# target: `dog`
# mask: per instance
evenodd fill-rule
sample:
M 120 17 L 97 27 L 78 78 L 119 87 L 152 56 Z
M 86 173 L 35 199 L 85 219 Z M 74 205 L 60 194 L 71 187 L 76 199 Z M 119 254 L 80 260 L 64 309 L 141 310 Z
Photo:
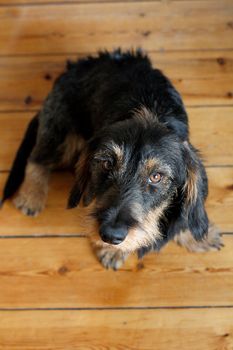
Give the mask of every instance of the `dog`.
M 189 141 L 188 117 L 180 95 L 169 80 L 160 70 L 153 68 L 150 59 L 140 50 L 123 52 L 119 49 L 112 52 L 101 52 L 97 55 L 67 63 L 67 70 L 58 77 L 42 108 L 30 123 L 17 154 L 4 190 L 2 202 L 11 197 L 19 190 L 14 200 L 14 205 L 25 214 L 35 216 L 45 207 L 50 173 L 56 169 L 73 167 L 75 171 L 75 180 L 68 199 L 68 208 L 75 208 L 80 202 L 91 207 L 90 215 L 96 224 L 97 230 L 90 235 L 92 246 L 100 262 L 107 268 L 119 269 L 130 253 L 136 252 L 140 258 L 150 251 L 159 251 L 168 241 L 172 240 L 192 251 L 204 251 L 221 248 L 222 244 L 219 232 L 209 222 L 205 207 L 205 202 L 208 192 L 208 182 L 206 172 L 198 152 Z

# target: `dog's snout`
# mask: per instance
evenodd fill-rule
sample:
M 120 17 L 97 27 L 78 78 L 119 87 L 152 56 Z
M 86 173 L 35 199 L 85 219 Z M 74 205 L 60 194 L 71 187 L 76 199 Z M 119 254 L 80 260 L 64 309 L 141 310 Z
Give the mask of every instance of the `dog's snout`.
M 103 241 L 107 243 L 116 245 L 121 243 L 122 242 L 123 242 L 127 235 L 128 231 L 127 227 L 125 226 L 119 226 L 115 227 L 108 225 L 102 225 L 100 228 L 100 235 Z

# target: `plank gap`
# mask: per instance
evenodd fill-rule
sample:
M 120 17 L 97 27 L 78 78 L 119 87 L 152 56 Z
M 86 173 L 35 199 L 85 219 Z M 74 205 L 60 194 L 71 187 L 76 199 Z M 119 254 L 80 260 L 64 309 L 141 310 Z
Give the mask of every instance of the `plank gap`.
M 53 2 L 49 1 L 38 2 L 28 2 L 22 3 L 18 2 L 10 3 L 0 3 L 0 7 L 24 7 L 45 6 L 52 6 L 79 5 L 83 5 L 88 4 L 86 5 L 94 4 L 92 5 L 105 4 L 111 4 L 120 3 L 118 4 L 131 3 L 139 2 L 144 3 L 159 2 L 162 0 L 127 0 L 123 1 L 119 0 L 97 0 L 99 1 L 91 0 L 80 0 L 74 1 L 76 0 L 71 1 L 67 0 L 69 1 L 57 1 Z M 172 1 L 176 1 L 178 0 L 174 0 Z
M 233 304 L 228 304 L 230 305 L 203 305 L 197 306 L 193 305 L 181 306 L 144 306 L 146 307 L 135 306 L 127 307 L 129 306 L 121 307 L 75 307 L 48 308 L 39 308 L 41 307 L 35 308 L 26 308 L 22 307 L 16 308 L 0 308 L 0 312 L 3 311 L 58 311 L 103 311 L 124 310 L 149 310 L 147 311 L 154 310 L 180 310 L 201 309 L 220 309 L 233 308 Z
M 49 56 L 56 57 L 65 57 L 77 55 L 77 56 L 94 55 L 98 54 L 99 51 L 103 51 L 103 48 L 102 50 L 88 51 L 75 51 L 59 52 L 55 53 L 53 52 L 35 53 L 28 53 L 0 54 L 1 59 L 2 58 L 15 58 L 22 57 L 20 58 L 28 57 L 26 58 L 35 57 L 45 57 Z M 184 49 L 144 49 L 142 45 L 141 47 L 140 45 L 136 47 L 138 47 L 142 48 L 145 53 L 149 55 L 155 53 L 177 53 L 182 52 L 180 53 L 205 52 L 205 53 L 212 52 L 229 52 L 233 51 L 233 48 L 211 48 L 203 49 L 205 48 L 200 48 L 192 49 L 194 48 Z M 108 51 L 112 51 L 112 49 L 108 49 Z M 123 51 L 127 50 L 124 47 Z M 1 9 L 1 4 L 0 7 Z
M 76 238 L 80 239 L 84 238 L 87 239 L 88 237 L 87 235 L 83 234 L 37 234 L 29 235 L 23 234 L 21 235 L 10 235 L 12 236 L 6 235 L 0 235 L 0 239 L 30 239 L 51 238 Z M 222 237 L 223 236 L 227 235 L 232 236 L 233 234 L 233 232 L 221 232 Z

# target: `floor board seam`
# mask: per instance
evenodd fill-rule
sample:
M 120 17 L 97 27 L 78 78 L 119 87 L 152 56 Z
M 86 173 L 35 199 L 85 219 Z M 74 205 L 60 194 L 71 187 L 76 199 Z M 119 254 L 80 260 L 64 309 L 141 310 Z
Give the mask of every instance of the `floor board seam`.
M 62 56 L 68 57 L 70 55 L 80 57 L 78 56 L 92 55 L 96 55 L 98 51 L 97 49 L 96 51 L 91 52 L 93 51 L 84 52 L 80 51 L 70 52 L 61 52 L 53 53 L 55 52 L 36 53 L 38 54 L 32 53 L 28 53 L 8 54 L 0 54 L 0 59 L 3 58 L 12 58 L 25 57 L 23 58 L 30 57 L 46 57 L 51 56 L 55 57 Z M 196 52 L 228 52 L 233 51 L 233 47 L 231 48 L 210 48 L 206 49 L 202 48 L 192 49 L 193 48 L 185 49 L 162 49 L 164 50 L 159 49 L 149 50 L 151 49 L 145 50 L 147 49 L 143 50 L 149 55 L 155 53 L 176 53 L 191 52 L 189 53 Z
M 27 234 L 23 235 L 0 235 L 0 239 L 29 239 L 54 238 L 88 238 L 88 236 L 84 234 L 44 234 L 25 235 Z M 221 235 L 226 236 L 224 235 L 233 236 L 233 232 L 221 232 Z
M 229 309 L 233 308 L 233 307 L 232 303 L 228 305 L 203 305 L 197 306 L 193 305 L 181 306 L 141 306 L 130 306 L 120 307 L 122 306 L 116 307 L 70 307 L 64 308 L 66 307 L 56 308 L 39 308 L 41 307 L 27 308 L 22 307 L 20 308 L 0 308 L 0 312 L 9 311 L 64 311 L 106 311 L 129 310 L 127 311 L 134 310 L 177 310 L 204 309 L 225 309 L 229 308 Z
M 100 0 L 96 1 L 88 0 L 90 1 L 85 1 L 79 0 L 81 1 L 68 1 L 52 2 L 48 1 L 38 2 L 33 2 L 17 3 L 17 2 L 9 4 L 6 3 L 0 4 L 0 7 L 25 7 L 29 7 L 56 6 L 77 5 L 86 5 L 111 4 L 118 4 L 133 3 L 131 4 L 139 3 L 139 1 L 132 0 L 120 1 L 114 2 L 116 1 L 110 0 Z M 160 0 L 140 0 L 140 2 L 145 3 L 152 3 L 154 2 L 159 4 Z
M 0 239 L 23 239 L 27 238 L 31 239 L 48 238 L 87 238 L 87 235 L 81 234 L 44 234 L 36 234 L 32 235 L 32 234 L 30 235 L 0 235 Z

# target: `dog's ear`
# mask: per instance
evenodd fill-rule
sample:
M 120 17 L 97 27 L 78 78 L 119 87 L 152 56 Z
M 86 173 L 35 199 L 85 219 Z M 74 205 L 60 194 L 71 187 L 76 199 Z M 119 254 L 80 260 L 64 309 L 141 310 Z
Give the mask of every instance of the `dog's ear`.
M 185 183 L 183 187 L 183 203 L 182 214 L 186 221 L 187 220 L 188 227 L 190 231 L 196 240 L 200 240 L 204 238 L 208 231 L 208 219 L 207 214 L 205 210 L 204 203 L 207 196 L 208 190 L 208 182 L 206 173 L 203 165 L 198 155 L 196 150 L 186 141 L 183 143 L 184 147 L 184 156 L 186 167 L 186 178 Z
M 188 124 L 183 121 L 178 119 L 171 116 L 169 116 L 165 122 L 165 124 L 168 129 L 173 131 L 181 140 L 185 140 L 187 138 L 188 132 Z
M 74 208 L 74 207 L 78 206 L 79 202 L 83 196 L 83 202 L 84 206 L 88 206 L 94 197 L 94 195 L 92 191 L 92 187 L 90 182 L 91 178 L 90 173 L 90 153 L 87 146 L 83 151 L 82 151 L 82 152 L 77 162 L 75 172 L 75 182 L 73 187 L 71 190 L 68 201 L 67 208 L 70 209 Z

